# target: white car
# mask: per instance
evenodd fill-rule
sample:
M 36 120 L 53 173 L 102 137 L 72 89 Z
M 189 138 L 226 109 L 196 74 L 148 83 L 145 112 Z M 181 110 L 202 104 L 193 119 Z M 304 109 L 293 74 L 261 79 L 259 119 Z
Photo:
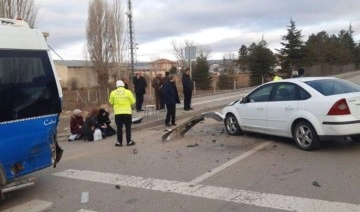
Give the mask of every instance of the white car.
M 229 135 L 238 135 L 247 132 L 253 132 L 278 136 L 293 138 L 299 148 L 303 150 L 313 150 L 319 148 L 322 141 L 332 137 L 355 137 L 360 135 L 360 86 L 351 83 L 347 81 L 332 77 L 307 77 L 305 78 L 296 78 L 267 83 L 260 86 L 255 89 L 242 99 L 231 103 L 223 109 L 225 127 Z

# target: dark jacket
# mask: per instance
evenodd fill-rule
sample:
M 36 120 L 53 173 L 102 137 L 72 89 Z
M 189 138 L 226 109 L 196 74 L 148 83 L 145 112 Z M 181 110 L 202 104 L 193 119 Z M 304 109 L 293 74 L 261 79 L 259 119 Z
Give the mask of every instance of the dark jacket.
M 83 117 L 81 116 L 72 116 L 70 122 L 70 130 L 72 134 L 82 134 L 82 129 L 81 129 L 84 123 Z
M 156 92 L 160 92 L 162 91 L 161 89 L 163 85 L 162 79 L 159 77 L 155 77 L 152 82 L 152 87 L 154 88 Z
M 95 115 L 93 116 L 89 116 L 85 118 L 84 124 L 82 128 L 82 132 L 84 136 L 84 139 L 86 139 L 90 141 L 93 141 L 94 139 L 93 134 L 95 129 L 98 128 L 100 129 L 100 127 L 97 122 L 97 116 Z
M 109 118 L 109 114 L 105 109 L 101 108 L 99 111 L 99 115 L 97 117 L 97 121 L 98 125 L 102 126 L 104 125 L 109 126 L 111 122 Z
M 193 83 L 189 75 L 188 75 L 184 73 L 182 76 L 183 91 L 192 91 L 193 89 Z
M 100 125 L 100 129 L 101 129 L 103 136 L 104 137 L 111 136 L 115 134 L 116 134 L 116 132 L 110 125 L 111 122 L 109 118 L 109 111 L 108 113 L 105 109 L 101 108 L 99 111 L 99 115 L 97 117 L 97 124 Z M 106 128 L 101 127 L 102 126 L 103 126 L 106 125 Z
M 163 87 L 164 87 L 163 93 L 164 97 L 164 103 L 167 104 L 171 104 L 175 105 L 176 103 L 180 103 L 180 101 L 176 85 L 175 86 L 175 82 L 167 81 L 169 82 L 165 83 Z
M 146 90 L 147 84 L 145 78 L 141 76 L 138 80 L 136 76 L 133 78 L 133 82 L 136 95 L 137 94 L 145 94 L 146 92 L 145 88 Z

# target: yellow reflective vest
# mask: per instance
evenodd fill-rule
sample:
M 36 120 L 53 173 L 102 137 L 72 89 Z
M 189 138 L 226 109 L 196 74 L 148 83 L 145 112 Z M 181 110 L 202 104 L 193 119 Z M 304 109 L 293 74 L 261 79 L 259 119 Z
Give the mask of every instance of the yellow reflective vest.
M 273 78 L 273 81 L 278 81 L 282 80 L 282 78 L 278 76 L 274 75 L 276 76 Z
M 132 110 L 131 106 L 135 103 L 135 99 L 131 91 L 123 87 L 119 87 L 115 90 L 114 90 L 110 93 L 109 102 L 112 106 L 113 104 L 114 113 L 115 115 L 120 114 L 132 114 Z

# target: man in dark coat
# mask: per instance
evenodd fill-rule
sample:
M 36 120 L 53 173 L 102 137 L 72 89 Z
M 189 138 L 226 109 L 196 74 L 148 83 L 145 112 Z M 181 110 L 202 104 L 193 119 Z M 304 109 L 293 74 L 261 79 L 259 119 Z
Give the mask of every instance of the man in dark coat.
M 144 99 L 144 95 L 146 92 L 146 90 L 147 84 L 142 72 L 137 72 L 137 73 L 133 80 L 135 94 L 136 96 L 136 108 L 137 112 L 144 111 L 142 108 L 143 103 Z
M 166 70 L 165 75 L 162 79 L 162 85 L 166 84 L 167 83 L 169 82 L 169 76 L 170 74 L 168 70 L 167 72 Z M 161 87 L 162 97 L 160 100 L 160 109 L 165 109 L 164 97 L 163 92 L 163 86 Z
M 163 89 L 164 95 L 164 102 L 166 106 L 167 110 L 166 118 L 165 121 L 165 125 L 168 126 L 176 126 L 175 120 L 176 112 L 176 103 L 179 103 L 180 105 L 180 100 L 178 94 L 177 88 L 175 82 L 175 75 L 170 75 L 169 77 L 169 81 L 166 83 L 165 83 L 163 87 L 165 88 Z M 171 120 L 171 125 L 170 123 Z
M 163 81 L 162 80 L 162 74 L 160 73 L 158 73 L 155 78 L 154 78 L 152 82 L 152 86 L 154 89 L 155 96 L 155 100 L 156 110 L 164 109 L 162 108 L 161 107 L 161 102 L 163 97 L 162 94 Z
M 188 67 L 183 74 L 182 77 L 183 90 L 184 98 L 184 110 L 186 111 L 193 110 L 193 108 L 191 108 L 191 102 L 193 87 L 194 89 L 193 83 L 190 77 L 190 70 Z

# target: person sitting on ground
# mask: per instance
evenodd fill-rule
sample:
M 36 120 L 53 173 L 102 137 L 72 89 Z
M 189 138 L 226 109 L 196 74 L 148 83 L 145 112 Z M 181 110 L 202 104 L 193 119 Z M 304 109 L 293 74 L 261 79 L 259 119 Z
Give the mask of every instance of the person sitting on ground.
M 83 127 L 82 126 L 82 131 L 84 136 L 84 140 L 93 141 L 94 141 L 94 136 L 93 136 L 95 129 L 100 128 L 100 127 L 97 122 L 97 118 L 99 111 L 99 109 L 97 108 L 93 108 L 91 112 L 86 116 Z
M 104 138 L 108 136 L 111 136 L 115 134 L 116 132 L 111 126 L 110 124 L 111 122 L 109 118 L 109 112 L 108 112 L 103 108 L 101 108 L 97 117 L 97 122 L 100 127 L 101 130 Z
M 75 109 L 71 117 L 70 124 L 70 128 L 71 136 L 69 137 L 69 141 L 72 141 L 80 139 L 83 136 L 82 129 L 84 122 L 82 115 L 82 111 L 78 109 Z

